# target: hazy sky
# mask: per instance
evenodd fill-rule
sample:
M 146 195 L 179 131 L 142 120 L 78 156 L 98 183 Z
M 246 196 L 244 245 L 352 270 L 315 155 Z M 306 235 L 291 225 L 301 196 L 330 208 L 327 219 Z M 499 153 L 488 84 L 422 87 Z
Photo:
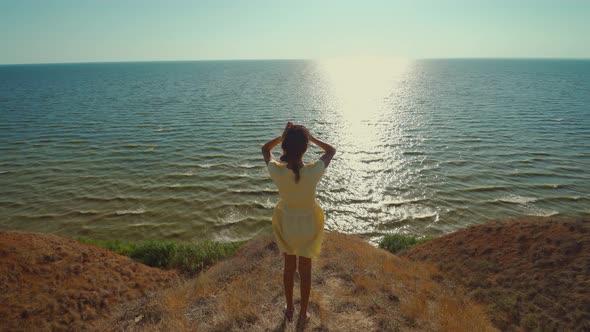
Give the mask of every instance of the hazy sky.
M 95 0 L 0 0 L 0 63 L 23 63 L 109 61 L 316 58 L 347 56 L 388 56 L 418 58 L 461 57 L 567 57 L 590 58 L 590 0 L 413 0 L 401 1 L 292 0 L 209 1 Z

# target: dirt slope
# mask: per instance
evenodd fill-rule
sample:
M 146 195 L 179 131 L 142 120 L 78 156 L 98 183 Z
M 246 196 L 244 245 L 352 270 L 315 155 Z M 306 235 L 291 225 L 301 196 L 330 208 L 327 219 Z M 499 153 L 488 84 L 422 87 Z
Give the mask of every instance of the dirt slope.
M 500 222 L 495 222 L 471 227 L 433 240 L 406 252 L 401 255 L 416 260 L 434 262 L 455 280 L 468 289 L 470 294 L 478 301 L 487 305 L 494 324 L 502 330 L 515 330 L 519 327 L 530 330 L 590 331 L 590 221 L 543 218 L 530 218 Z
M 431 264 L 410 261 L 374 247 L 357 237 L 329 232 L 325 237 L 321 257 L 313 263 L 311 305 L 311 321 L 305 330 L 310 331 L 488 331 L 493 330 L 482 309 L 469 300 Z M 282 258 L 270 236 L 251 240 L 232 258 L 217 264 L 196 279 L 187 282 L 180 287 L 172 288 L 150 298 L 131 303 L 109 321 L 105 321 L 100 329 L 115 331 L 294 331 L 294 323 L 284 324 L 282 317 L 284 302 L 282 283 Z M 299 301 L 298 281 L 295 289 L 296 309 Z
M 98 247 L 49 234 L 10 232 L 0 232 L 0 331 L 23 331 L 78 330 L 90 328 L 96 319 L 107 317 L 118 304 L 138 298 L 149 292 L 177 282 L 176 273 L 148 267 Z

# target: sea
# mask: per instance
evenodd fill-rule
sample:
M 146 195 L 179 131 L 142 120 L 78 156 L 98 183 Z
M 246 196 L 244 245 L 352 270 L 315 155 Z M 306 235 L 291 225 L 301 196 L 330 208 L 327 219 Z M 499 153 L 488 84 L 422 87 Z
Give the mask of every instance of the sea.
M 326 212 L 325 230 L 356 234 L 374 243 L 390 232 L 433 237 L 487 221 L 539 216 L 589 219 L 590 213 L 590 60 L 558 59 L 443 59 L 415 60 L 370 57 L 315 60 L 277 60 L 0 65 L 0 230 L 49 232 L 66 236 L 128 240 L 162 239 L 236 241 L 271 232 L 271 217 L 279 195 L 269 176 L 259 148 L 282 132 L 287 120 L 307 126 L 316 137 L 333 145 L 338 151 L 317 188 L 317 200 Z M 322 150 L 311 145 L 304 159 L 307 163 L 320 158 Z M 273 153 L 276 159 L 282 154 L 278 146 Z

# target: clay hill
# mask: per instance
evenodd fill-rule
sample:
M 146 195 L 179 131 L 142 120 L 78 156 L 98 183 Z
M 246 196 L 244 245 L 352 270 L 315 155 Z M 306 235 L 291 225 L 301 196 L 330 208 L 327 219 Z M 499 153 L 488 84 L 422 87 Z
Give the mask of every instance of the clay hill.
M 77 241 L 49 234 L 10 232 L 0 232 L 0 331 L 56 331 L 67 330 L 78 331 L 92 328 L 94 321 L 101 318 L 110 317 L 118 304 L 139 298 L 161 288 L 166 287 L 178 282 L 177 273 L 149 267 L 96 246 L 84 244 Z
M 545 218 L 530 218 L 503 222 L 493 222 L 468 228 L 434 239 L 400 255 L 416 260 L 433 262 L 450 277 L 468 290 L 468 294 L 474 299 L 488 306 L 488 313 L 496 327 L 503 331 L 526 330 L 553 331 L 590 331 L 590 221 Z

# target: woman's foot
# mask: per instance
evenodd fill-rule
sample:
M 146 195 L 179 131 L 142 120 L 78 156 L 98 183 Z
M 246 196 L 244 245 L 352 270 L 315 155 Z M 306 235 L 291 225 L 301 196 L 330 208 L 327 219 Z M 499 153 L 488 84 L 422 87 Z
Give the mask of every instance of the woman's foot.
M 297 322 L 297 326 L 300 328 L 304 328 L 305 326 L 308 322 L 310 318 L 310 316 L 308 312 L 305 312 L 305 314 L 301 313 L 300 314 Z
M 294 308 L 293 307 L 289 308 L 287 307 L 289 306 L 285 306 L 284 312 L 284 316 L 287 321 L 291 322 L 293 319 L 294 312 Z

